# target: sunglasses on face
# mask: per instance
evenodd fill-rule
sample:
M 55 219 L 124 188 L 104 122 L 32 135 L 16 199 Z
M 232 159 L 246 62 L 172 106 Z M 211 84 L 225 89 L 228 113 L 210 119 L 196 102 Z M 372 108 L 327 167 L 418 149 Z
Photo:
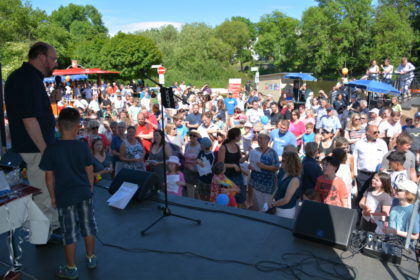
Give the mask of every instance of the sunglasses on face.
M 91 127 L 91 129 L 98 129 L 100 127 L 94 126 L 96 127 Z
M 381 132 L 377 131 L 373 131 L 372 133 L 375 135 L 379 134 Z

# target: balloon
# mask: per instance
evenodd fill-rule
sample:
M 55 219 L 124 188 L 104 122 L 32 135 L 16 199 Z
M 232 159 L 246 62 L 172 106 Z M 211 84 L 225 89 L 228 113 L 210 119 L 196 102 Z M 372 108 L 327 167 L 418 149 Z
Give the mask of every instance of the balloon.
M 344 67 L 342 70 L 342 74 L 345 75 L 349 74 L 348 73 L 348 68 Z
M 269 120 L 267 116 L 262 116 L 260 119 L 262 124 L 264 125 L 268 124 Z
M 216 198 L 216 203 L 222 205 L 228 205 L 229 201 L 229 197 L 225 194 L 219 194 Z
M 71 77 L 70 76 L 66 76 L 65 79 L 66 83 L 67 82 L 71 80 Z

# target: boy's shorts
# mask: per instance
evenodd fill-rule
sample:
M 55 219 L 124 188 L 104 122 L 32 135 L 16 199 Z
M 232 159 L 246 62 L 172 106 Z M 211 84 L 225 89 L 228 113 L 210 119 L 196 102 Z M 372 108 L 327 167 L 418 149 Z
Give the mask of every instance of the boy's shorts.
M 200 196 L 209 198 L 210 196 L 210 184 L 204 182 L 200 180 L 198 180 L 198 187 L 197 189 Z
M 63 244 L 65 245 L 72 244 L 77 242 L 81 234 L 83 237 L 96 235 L 97 227 L 94 215 L 94 211 L 92 202 L 91 198 L 78 203 L 62 208 L 58 208 L 58 212 L 60 225 L 63 235 Z

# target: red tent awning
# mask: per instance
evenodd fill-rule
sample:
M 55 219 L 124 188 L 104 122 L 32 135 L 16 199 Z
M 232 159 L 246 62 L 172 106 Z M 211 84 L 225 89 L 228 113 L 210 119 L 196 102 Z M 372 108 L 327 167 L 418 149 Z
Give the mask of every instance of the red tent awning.
M 58 69 L 53 71 L 53 75 L 55 76 L 60 75 L 68 75 L 87 74 L 118 74 L 121 72 L 113 71 L 103 70 L 99 68 L 69 68 L 67 69 Z

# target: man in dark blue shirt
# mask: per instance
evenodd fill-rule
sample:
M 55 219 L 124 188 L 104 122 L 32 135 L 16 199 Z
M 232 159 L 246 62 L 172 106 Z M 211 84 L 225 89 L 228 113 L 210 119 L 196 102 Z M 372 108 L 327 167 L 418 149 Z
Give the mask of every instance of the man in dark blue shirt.
M 42 154 L 48 145 L 54 143 L 55 124 L 55 120 L 49 99 L 43 83 L 43 78 L 51 76 L 54 68 L 58 66 L 56 50 L 51 46 L 43 42 L 37 42 L 30 49 L 28 55 L 28 62 L 24 62 L 22 66 L 11 74 L 7 80 L 5 86 L 5 100 L 10 129 L 13 150 L 21 155 L 24 161 L 26 162 L 29 182 L 34 187 L 40 188 L 42 193 L 34 196 L 34 201 L 49 219 L 52 227 L 54 229 L 59 227 L 57 211 L 51 207 L 51 202 L 45 182 L 45 173 L 38 167 Z

